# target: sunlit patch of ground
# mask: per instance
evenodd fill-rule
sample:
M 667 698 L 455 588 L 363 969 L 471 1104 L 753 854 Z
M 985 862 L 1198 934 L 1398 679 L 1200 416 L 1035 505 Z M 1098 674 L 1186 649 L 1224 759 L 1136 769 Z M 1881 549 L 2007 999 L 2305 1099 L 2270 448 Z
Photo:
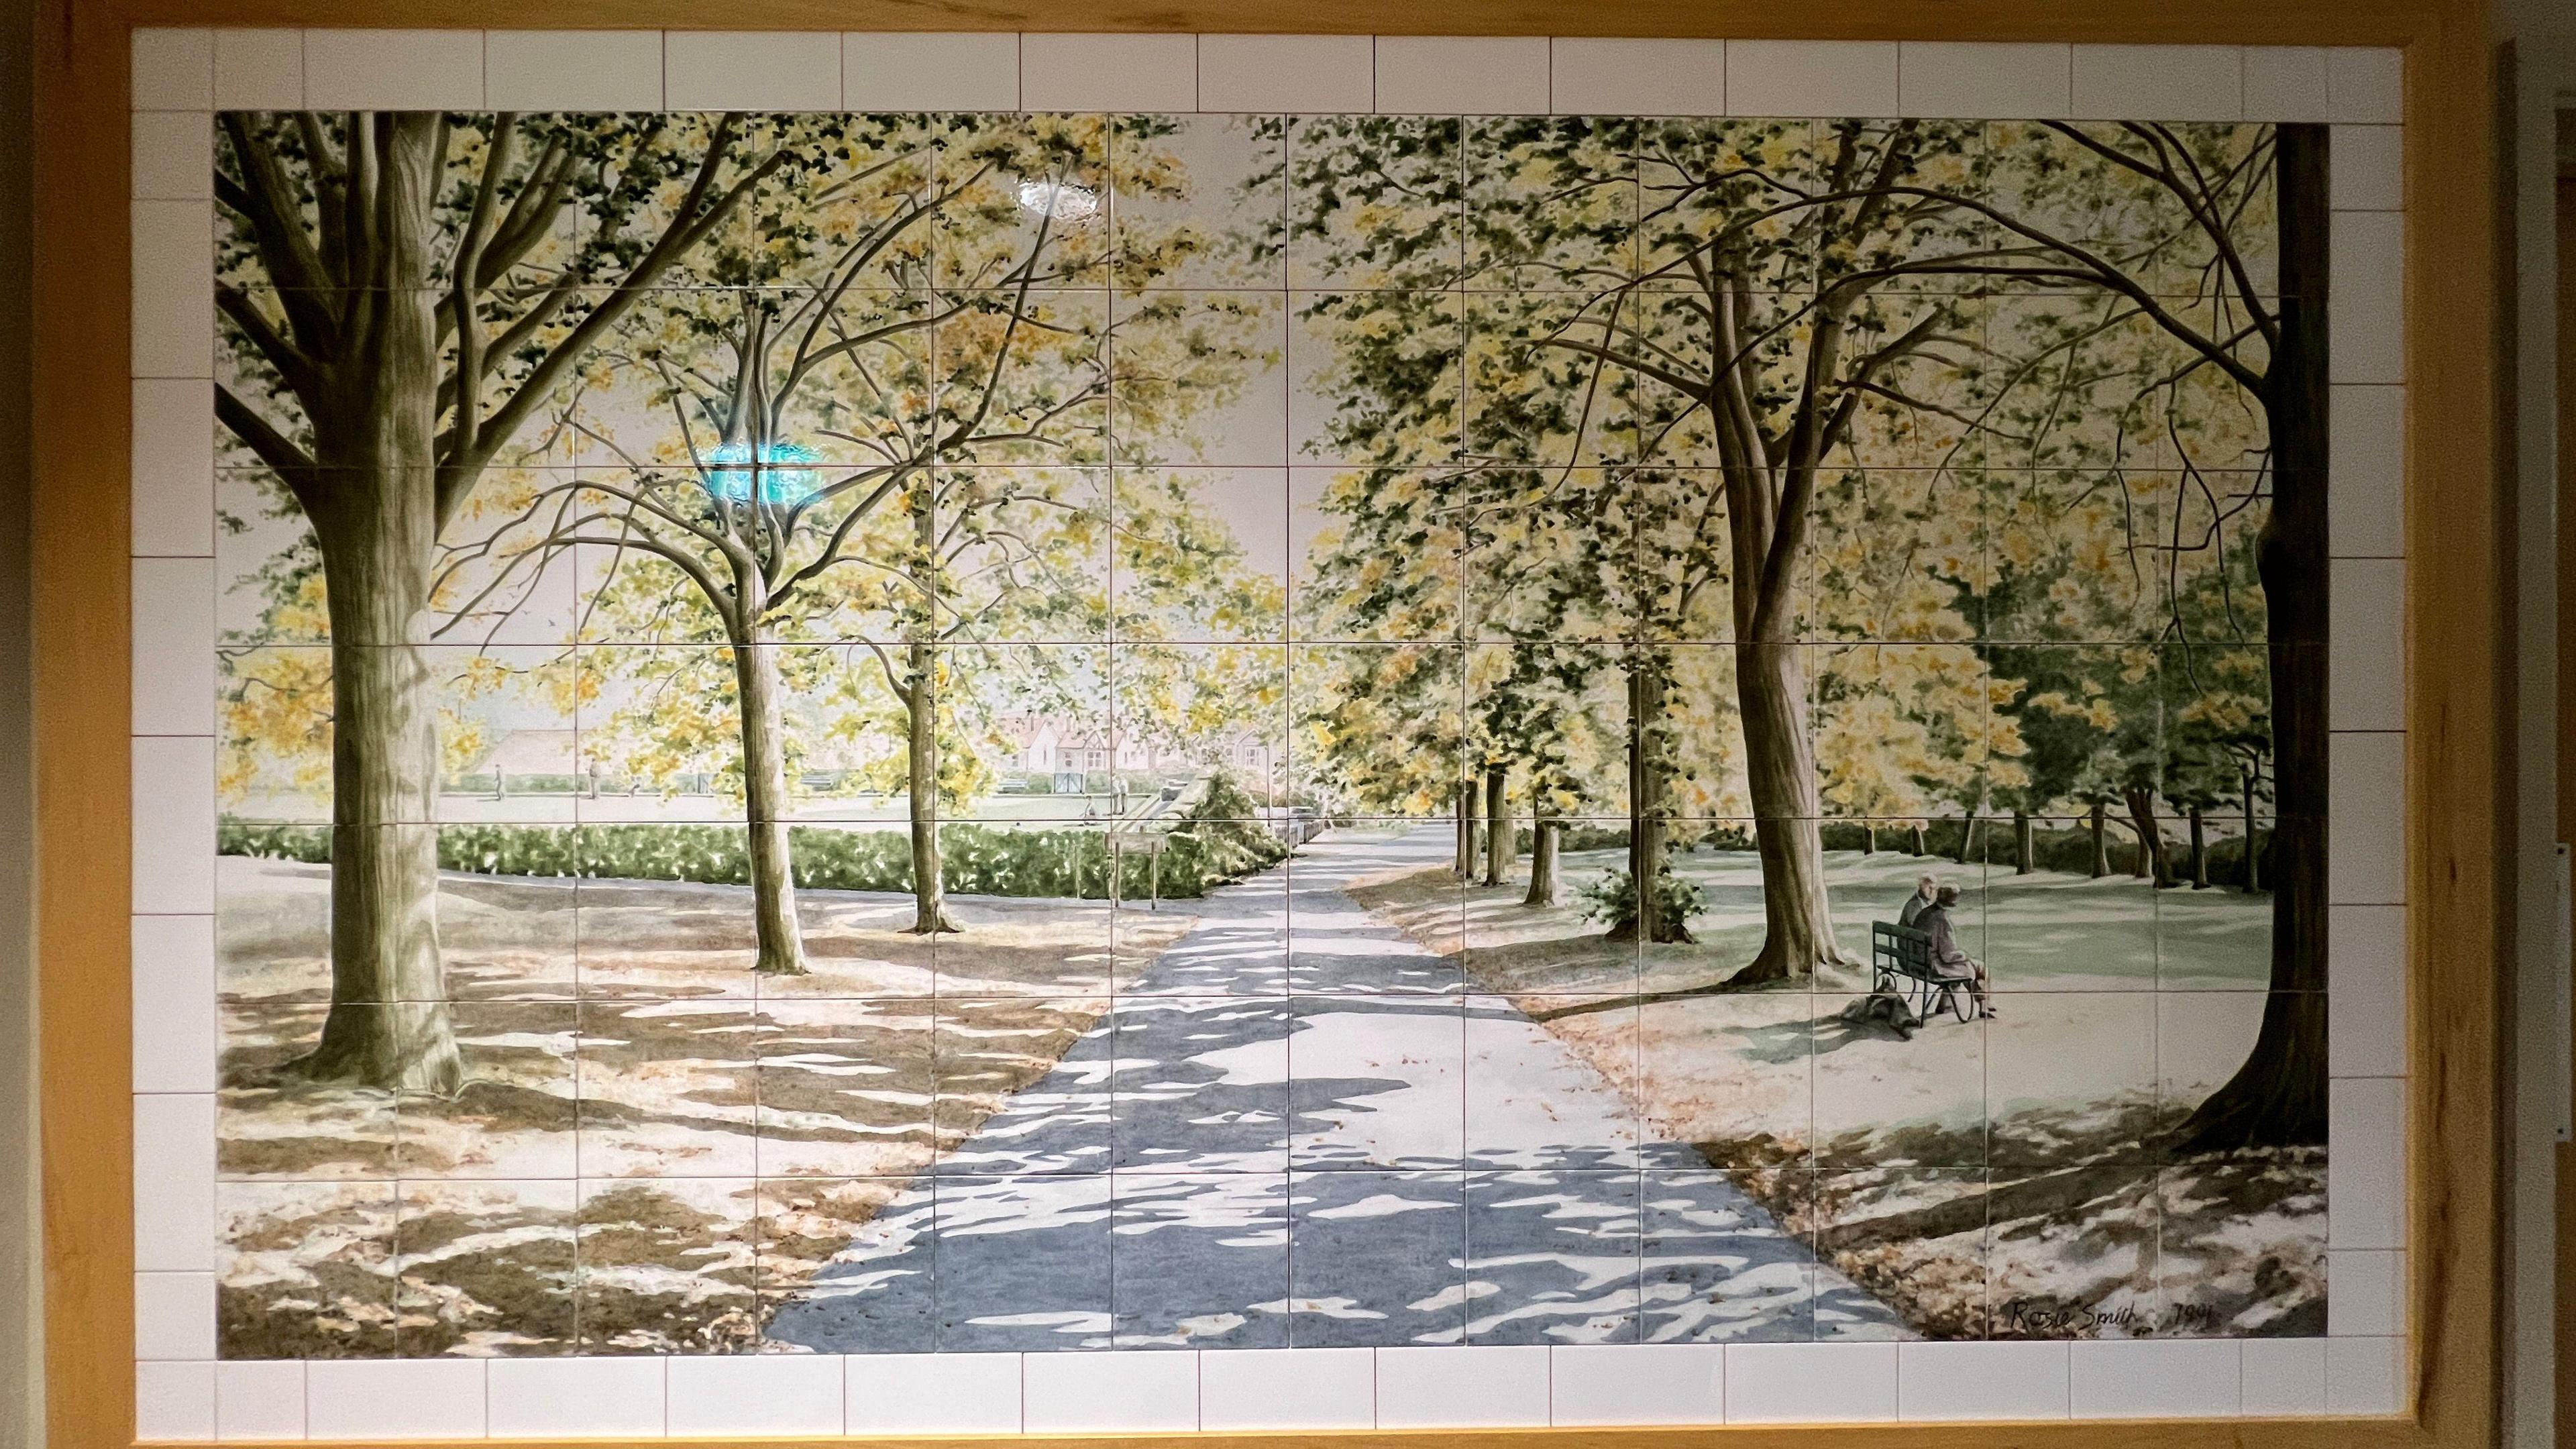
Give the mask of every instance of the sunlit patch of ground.
M 1352 896 L 1432 950 L 1463 954 L 1472 989 L 1497 991 L 1547 1026 L 1639 1106 L 1652 1136 L 1697 1144 L 1834 1264 L 1928 1337 L 2058 1337 L 2323 1332 L 2324 1155 L 2316 1150 L 2168 1161 L 2161 1136 L 2241 1064 L 2258 1028 L 2268 970 L 2270 898 L 2223 890 L 2153 890 L 2143 882 L 1958 865 L 1895 854 L 1828 853 L 1838 935 L 1855 964 L 1750 992 L 1706 990 L 1753 956 L 1763 935 L 1758 873 L 1748 854 L 1681 852 L 1675 870 L 1702 887 L 1709 907 L 1690 921 L 1697 944 L 1613 945 L 1584 913 L 1578 887 L 1625 862 L 1623 851 L 1568 853 L 1558 905 L 1525 905 L 1526 882 L 1465 888 L 1443 867 L 1389 873 L 1355 885 Z M 1840 1015 L 1864 991 L 1869 921 L 1890 918 L 1924 870 L 1963 887 L 1962 934 L 1994 973 L 1998 1018 L 1964 1023 L 1944 1015 L 1911 1037 Z
M 963 935 L 909 936 L 910 899 L 807 891 L 800 900 L 811 975 L 755 979 L 746 890 L 660 883 L 443 876 L 439 911 L 468 1082 L 453 1099 L 301 1084 L 277 1070 L 316 1041 L 327 1009 L 327 868 L 226 857 L 219 905 L 224 1077 L 219 1114 L 220 1350 L 227 1357 L 727 1351 L 755 1346 L 763 1322 L 915 1175 L 1051 1066 L 1106 1010 L 1112 977 L 1136 973 L 1195 922 L 1187 910 L 1127 911 L 1114 922 L 1100 903 L 958 898 L 949 911 Z

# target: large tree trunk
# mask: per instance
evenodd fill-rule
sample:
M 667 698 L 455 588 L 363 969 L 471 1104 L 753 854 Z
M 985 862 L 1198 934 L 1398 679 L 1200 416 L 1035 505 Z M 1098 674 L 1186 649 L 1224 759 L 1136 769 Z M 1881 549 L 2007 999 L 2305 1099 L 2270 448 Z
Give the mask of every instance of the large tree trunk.
M 2033 818 L 2025 811 L 2015 811 L 2013 816 L 2014 830 L 2014 862 L 2016 875 L 2027 875 L 2032 873 L 2035 867 Z
M 1514 830 L 1508 811 L 1508 766 L 1488 763 L 1485 780 L 1486 850 L 1484 885 L 1496 887 L 1507 882 L 1516 850 Z
M 1535 906 L 1552 906 L 1556 903 L 1559 842 L 1559 821 L 1543 816 L 1535 819 L 1530 886 L 1523 904 Z
M 2325 1142 L 2327 1084 L 2325 968 L 2327 544 L 2328 131 L 2324 126 L 2300 124 L 2277 129 L 2276 192 L 2279 217 L 2280 336 L 2271 350 L 2265 402 L 2274 472 L 2272 505 L 2257 538 L 2257 566 L 2266 604 L 2275 800 L 2271 988 L 2256 1042 L 2239 1071 L 2185 1120 L 2179 1138 L 2186 1151 Z
M 2156 888 L 2167 888 L 2177 883 L 2171 873 L 2151 788 L 2133 786 L 2124 790 L 2124 798 L 2140 843 L 2139 855 L 2133 865 L 2132 875 L 2151 880 Z
M 960 929 L 946 916 L 941 852 L 936 814 L 937 780 L 936 752 L 937 710 L 934 650 L 929 644 L 915 642 L 908 648 L 908 680 L 903 700 L 907 719 L 907 804 L 916 915 L 908 934 L 954 933 Z
M 2108 875 L 2110 870 L 2108 852 L 2105 805 L 2098 798 L 2091 805 L 2088 815 L 2088 826 L 2090 841 L 2089 877 L 2097 880 Z
M 1808 725 L 1807 680 L 1799 646 L 1773 641 L 1745 641 L 1736 646 L 1738 692 L 1763 891 L 1766 937 L 1754 960 L 1728 980 L 1732 986 L 1810 975 L 1819 964 L 1840 963 L 1824 875 L 1817 780 Z
M 463 1075 L 450 1021 L 437 926 L 437 798 L 440 772 L 433 689 L 421 651 L 438 540 L 435 477 L 439 366 L 428 219 L 434 192 L 434 117 L 387 120 L 376 214 L 377 277 L 389 288 L 347 321 L 356 338 L 330 404 L 312 417 L 318 477 L 298 487 L 321 554 L 331 632 L 333 695 L 333 815 L 330 934 L 333 996 L 318 1044 L 289 1070 L 314 1079 L 447 1094 L 459 1087 Z
M 1658 661 L 1641 656 L 1632 657 L 1628 678 L 1630 793 L 1630 832 L 1629 869 L 1635 896 L 1634 919 L 1611 930 L 1605 939 L 1687 944 L 1694 940 L 1684 920 L 1668 919 L 1663 909 L 1661 885 L 1670 849 L 1663 802 L 1664 765 L 1658 732 L 1665 705 L 1667 684 Z
M 774 653 L 754 630 L 738 630 L 733 651 L 740 716 L 746 796 L 746 820 L 757 947 L 754 970 L 769 975 L 806 975 L 796 901 L 789 831 L 783 709 Z

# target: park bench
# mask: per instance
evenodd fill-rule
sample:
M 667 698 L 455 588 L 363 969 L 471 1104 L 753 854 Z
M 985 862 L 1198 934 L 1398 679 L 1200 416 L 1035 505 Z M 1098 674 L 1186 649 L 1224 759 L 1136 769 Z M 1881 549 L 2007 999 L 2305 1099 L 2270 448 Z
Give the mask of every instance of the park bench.
M 1902 995 L 1916 1018 L 1928 1022 L 1945 1006 L 1963 1023 L 1972 1019 L 1975 1011 L 1969 979 L 1943 974 L 1931 956 L 1931 934 L 1918 928 L 1887 921 L 1873 922 L 1872 961 L 1872 991 Z

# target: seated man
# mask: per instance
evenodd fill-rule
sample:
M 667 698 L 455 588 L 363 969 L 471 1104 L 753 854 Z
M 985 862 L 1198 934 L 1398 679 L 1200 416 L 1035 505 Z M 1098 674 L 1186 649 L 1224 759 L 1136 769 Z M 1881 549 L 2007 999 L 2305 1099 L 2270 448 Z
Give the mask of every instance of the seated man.
M 1939 887 L 1933 903 L 1918 913 L 1912 924 L 1930 935 L 1929 952 L 1935 966 L 1944 976 L 1966 981 L 1981 1018 L 1992 1019 L 1997 1015 L 1990 1002 L 1985 969 L 1956 944 L 1951 924 L 1951 909 L 1959 899 L 1956 887 Z
M 1938 879 L 1929 873 L 1919 876 L 1916 891 L 1907 898 L 1900 910 L 1898 925 L 1917 928 L 1919 916 L 1934 904 L 1938 889 Z

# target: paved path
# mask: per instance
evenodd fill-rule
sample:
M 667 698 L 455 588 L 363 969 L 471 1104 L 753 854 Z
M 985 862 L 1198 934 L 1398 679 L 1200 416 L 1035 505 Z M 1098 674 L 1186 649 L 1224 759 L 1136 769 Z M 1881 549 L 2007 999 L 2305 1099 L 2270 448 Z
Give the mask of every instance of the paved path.
M 769 1328 L 773 1339 L 826 1351 L 1033 1350 L 1164 1344 L 1209 1347 L 1787 1339 L 1897 1333 L 1894 1316 L 1784 1234 L 1772 1217 L 1683 1143 L 1642 1142 L 1626 1103 L 1555 1038 L 1499 998 L 1467 996 L 1459 968 L 1370 917 L 1341 887 L 1361 875 L 1447 858 L 1451 834 L 1436 826 L 1401 835 L 1327 834 L 1284 866 L 1195 903 L 1201 919 L 1048 1075 L 1020 1093 L 928 1176 L 909 1185 Z

